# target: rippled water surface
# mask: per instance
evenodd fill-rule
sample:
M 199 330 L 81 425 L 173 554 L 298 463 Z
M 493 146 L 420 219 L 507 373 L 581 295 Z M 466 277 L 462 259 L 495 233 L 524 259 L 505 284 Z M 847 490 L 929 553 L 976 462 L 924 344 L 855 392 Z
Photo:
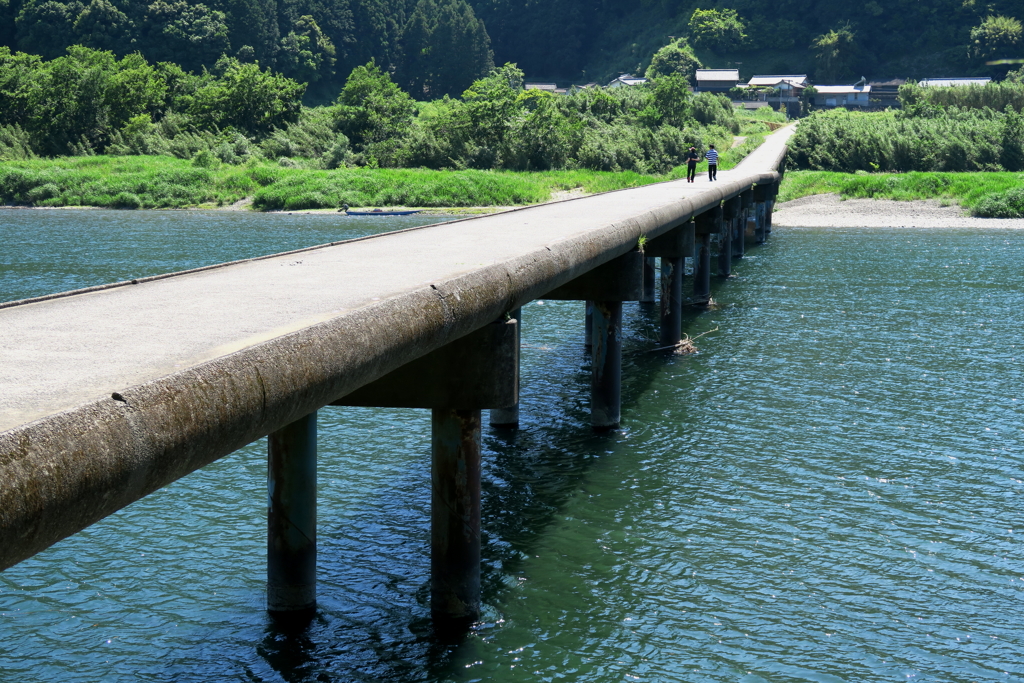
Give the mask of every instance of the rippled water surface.
M 1024 310 L 1024 233 L 1007 230 L 845 230 L 782 229 L 735 266 L 736 277 L 715 283 L 716 308 L 686 318 L 686 332 L 699 338 L 699 355 L 673 358 L 655 353 L 656 315 L 628 303 L 622 433 L 595 437 L 588 427 L 589 363 L 582 347 L 582 304 L 538 302 L 524 308 L 523 428 L 514 434 L 485 430 L 484 551 L 485 623 L 461 645 L 447 648 L 431 641 L 428 617 L 429 414 L 422 410 L 326 409 L 320 411 L 319 615 L 304 634 L 281 633 L 264 617 L 265 442 L 250 445 L 0 575 L 0 680 L 87 681 L 611 681 L 947 681 L 1024 681 L 1024 519 L 1024 425 L 1021 393 Z M 104 281 L 139 275 L 137 262 L 172 270 L 190 266 L 198 253 L 224 260 L 343 238 L 333 231 L 299 244 L 263 226 L 238 226 L 237 253 L 192 214 L 158 214 L 173 242 L 123 240 L 125 220 L 141 231 L 151 213 L 19 212 L 41 237 L 13 256 L 4 248 L 1 299 L 85 285 L 74 253 L 111 254 L 109 267 L 97 256 L 84 270 Z M 283 234 L 328 229 L 313 218 L 292 216 Z M 98 223 L 70 237 L 47 221 L 56 214 L 62 222 Z M 27 294 L 17 282 L 37 282 Z

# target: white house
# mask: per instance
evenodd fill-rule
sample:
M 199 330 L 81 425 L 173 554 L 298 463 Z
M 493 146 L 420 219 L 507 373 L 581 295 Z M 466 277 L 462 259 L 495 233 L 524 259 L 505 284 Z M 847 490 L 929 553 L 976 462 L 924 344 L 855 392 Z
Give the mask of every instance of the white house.
M 738 86 L 739 80 L 739 69 L 698 69 L 696 72 L 696 79 L 697 85 L 694 92 L 717 92 L 726 93 L 731 89 Z
M 755 75 L 746 83 L 750 87 L 780 87 L 784 86 L 801 88 L 805 88 L 808 84 L 807 75 L 804 74 L 800 75 Z
M 869 99 L 872 86 L 862 83 L 855 85 L 818 85 L 814 86 L 817 91 L 814 102 L 817 106 L 834 107 L 847 107 L 854 106 L 865 107 L 869 106 Z
M 987 77 L 965 77 L 963 78 L 926 78 L 918 82 L 918 85 L 924 87 L 943 87 L 973 85 L 986 85 L 991 82 L 991 78 Z
M 799 102 L 800 95 L 808 85 L 807 74 L 801 75 L 754 75 L 745 86 L 749 88 L 772 88 L 773 92 L 764 92 L 760 100 L 775 104 Z
M 609 83 L 607 87 L 610 88 L 643 84 L 648 82 L 646 78 L 639 78 L 627 73 L 621 75 Z

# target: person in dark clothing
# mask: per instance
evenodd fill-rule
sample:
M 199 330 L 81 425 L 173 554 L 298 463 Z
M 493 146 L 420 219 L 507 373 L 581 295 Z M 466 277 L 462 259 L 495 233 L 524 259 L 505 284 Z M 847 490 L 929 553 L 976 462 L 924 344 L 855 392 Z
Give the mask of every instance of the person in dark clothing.
M 687 162 L 687 182 L 695 182 L 696 168 L 699 161 L 700 157 L 696 150 L 696 147 L 691 146 L 685 158 Z
M 705 154 L 705 156 L 708 162 L 709 181 L 713 181 L 717 180 L 718 153 L 715 149 L 713 143 Z

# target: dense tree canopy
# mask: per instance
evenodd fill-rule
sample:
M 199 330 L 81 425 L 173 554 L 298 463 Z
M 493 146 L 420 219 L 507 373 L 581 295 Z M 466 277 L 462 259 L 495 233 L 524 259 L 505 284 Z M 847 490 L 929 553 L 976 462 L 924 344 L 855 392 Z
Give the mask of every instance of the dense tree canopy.
M 857 46 L 854 33 L 847 24 L 817 37 L 812 44 L 815 50 L 816 64 L 816 79 L 822 82 L 835 82 L 843 78 L 848 78 L 852 76 L 857 56 Z
M 194 73 L 213 68 L 222 55 L 268 67 L 307 84 L 317 85 L 312 91 L 323 100 L 334 98 L 352 69 L 371 60 L 397 75 L 401 82 L 419 85 L 422 97 L 430 93 L 458 93 L 494 66 L 486 28 L 466 0 L 311 0 L 49 0 L 0 0 L 0 45 L 53 59 L 62 56 L 72 44 L 111 51 L 119 58 L 137 51 L 151 62 L 171 61 Z M 406 35 L 415 44 L 406 46 Z M 411 16 L 419 23 L 409 25 Z
M 677 39 L 659 50 L 655 53 L 645 74 L 648 79 L 656 79 L 663 76 L 678 75 L 689 81 L 691 85 L 696 85 L 695 78 L 696 70 L 702 68 L 702 64 L 684 39 Z
M 458 94 L 476 79 L 484 77 L 493 67 L 493 56 L 490 46 L 490 40 L 483 22 L 477 18 L 465 0 L 419 0 L 406 28 L 404 39 L 405 57 L 402 73 L 408 90 L 420 100 Z
M 738 48 L 746 41 L 745 27 L 735 9 L 709 10 L 695 9 L 689 20 L 690 37 L 694 44 L 719 51 L 726 51 Z

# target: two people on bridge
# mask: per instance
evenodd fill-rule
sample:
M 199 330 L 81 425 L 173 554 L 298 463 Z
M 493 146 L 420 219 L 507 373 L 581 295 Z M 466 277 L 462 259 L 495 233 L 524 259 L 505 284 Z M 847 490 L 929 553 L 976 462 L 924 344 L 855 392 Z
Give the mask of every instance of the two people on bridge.
M 700 156 L 694 146 L 691 146 L 686 156 L 687 166 L 687 182 L 695 182 L 696 168 L 700 160 Z M 704 155 L 708 162 L 709 181 L 717 181 L 718 153 L 712 143 L 708 150 Z

